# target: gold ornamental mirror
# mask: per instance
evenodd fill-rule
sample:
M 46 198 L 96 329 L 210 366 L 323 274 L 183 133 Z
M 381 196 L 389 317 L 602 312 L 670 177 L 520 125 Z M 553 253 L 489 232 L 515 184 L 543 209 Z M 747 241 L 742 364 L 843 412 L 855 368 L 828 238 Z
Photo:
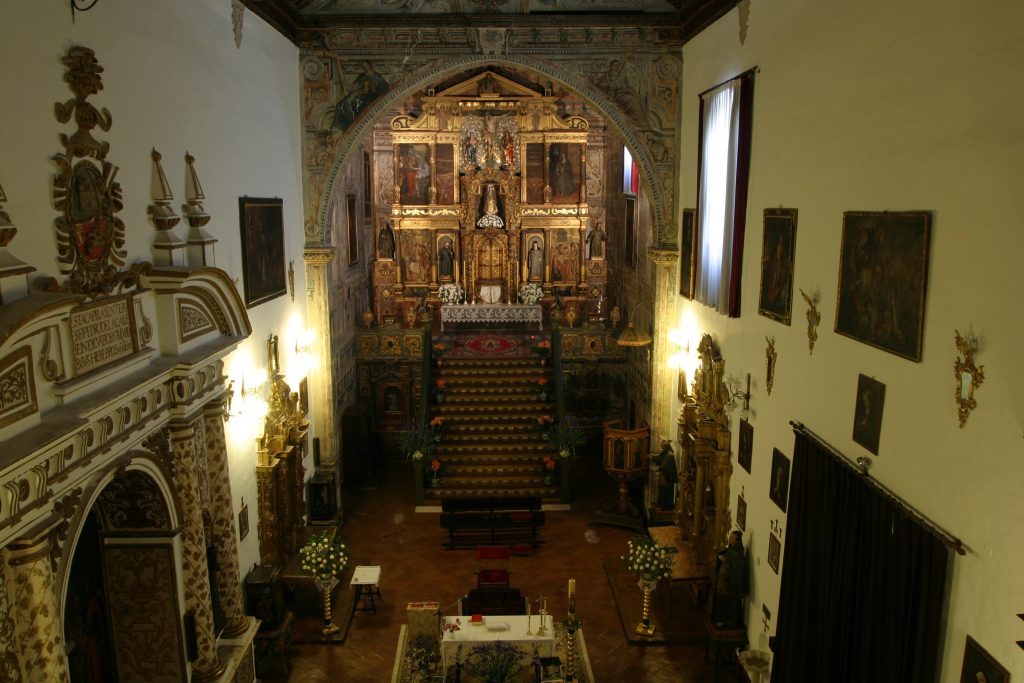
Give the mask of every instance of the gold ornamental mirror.
M 955 341 L 957 349 L 961 355 L 957 356 L 954 366 L 954 373 L 957 383 L 957 387 L 954 395 L 957 406 L 960 428 L 963 428 L 970 414 L 977 406 L 974 396 L 975 389 L 983 383 L 984 379 L 983 366 L 975 366 L 974 356 L 977 351 L 977 341 L 972 336 L 966 339 L 955 330 Z

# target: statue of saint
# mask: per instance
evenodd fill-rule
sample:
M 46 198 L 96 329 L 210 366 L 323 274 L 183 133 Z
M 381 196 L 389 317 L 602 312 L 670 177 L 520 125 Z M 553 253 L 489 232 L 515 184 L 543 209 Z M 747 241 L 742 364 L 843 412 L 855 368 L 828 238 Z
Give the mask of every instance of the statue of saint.
M 716 555 L 712 619 L 716 626 L 727 628 L 743 628 L 744 617 L 743 602 L 749 590 L 749 578 L 747 558 L 740 531 L 732 531 L 729 536 L 728 545 Z
M 534 239 L 531 242 L 527 257 L 528 280 L 543 280 L 544 259 L 543 250 L 539 239 Z
M 587 240 L 589 244 L 589 257 L 592 259 L 599 258 L 603 258 L 603 249 L 606 236 L 599 223 L 595 222 L 595 226 L 588 236 Z
M 675 510 L 675 488 L 678 482 L 678 471 L 675 456 L 670 441 L 664 439 L 661 443 L 661 450 L 656 458 L 658 467 L 659 480 L 658 485 L 658 509 L 665 511 Z
M 439 277 L 443 279 L 449 279 L 453 278 L 454 272 L 454 260 L 455 256 L 451 238 L 446 238 L 442 240 L 441 245 L 438 251 L 439 270 Z
M 484 215 L 477 222 L 477 227 L 482 228 L 490 228 L 488 227 L 502 228 L 504 225 L 503 219 L 498 215 L 499 211 L 496 187 L 495 183 L 487 183 L 484 189 L 484 200 L 483 205 Z

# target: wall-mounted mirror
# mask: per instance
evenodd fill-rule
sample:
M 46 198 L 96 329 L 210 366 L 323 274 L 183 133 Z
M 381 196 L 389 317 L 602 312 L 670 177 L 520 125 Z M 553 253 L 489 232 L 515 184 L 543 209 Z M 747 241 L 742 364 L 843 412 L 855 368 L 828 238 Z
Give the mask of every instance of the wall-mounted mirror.
M 955 341 L 957 349 L 960 354 L 956 359 L 954 366 L 954 376 L 956 377 L 958 386 L 954 395 L 957 405 L 960 427 L 963 428 L 971 412 L 977 405 L 974 396 L 975 389 L 983 383 L 984 379 L 983 366 L 975 366 L 974 356 L 977 351 L 977 342 L 972 336 L 966 339 L 961 336 L 958 331 L 955 331 Z

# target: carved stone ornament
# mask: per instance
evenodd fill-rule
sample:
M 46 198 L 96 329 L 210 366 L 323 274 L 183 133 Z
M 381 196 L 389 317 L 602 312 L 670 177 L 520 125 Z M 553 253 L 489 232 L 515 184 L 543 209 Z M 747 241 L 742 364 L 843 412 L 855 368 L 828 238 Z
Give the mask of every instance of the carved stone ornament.
M 101 74 L 103 69 L 98 63 L 92 50 L 81 46 L 73 46 L 62 60 L 67 70 L 64 77 L 75 97 L 55 104 L 55 116 L 59 123 L 68 123 L 73 117 L 78 129 L 69 136 L 62 133 L 60 139 L 65 151 L 52 157 L 59 168 L 53 184 L 54 204 L 61 214 L 55 221 L 60 271 L 69 276 L 62 289 L 91 296 L 108 294 L 116 287 L 122 277 L 117 268 L 125 264 L 125 225 L 115 214 L 123 209 L 121 185 L 115 181 L 118 168 L 105 159 L 110 143 L 97 141 L 92 134 L 94 127 L 109 132 L 113 119 L 106 108 L 100 110 L 85 100 L 102 89 Z
M 774 338 L 766 337 L 767 346 L 766 347 L 766 385 L 767 393 L 770 397 L 773 386 L 775 373 L 777 362 L 777 353 L 775 349 L 775 343 Z

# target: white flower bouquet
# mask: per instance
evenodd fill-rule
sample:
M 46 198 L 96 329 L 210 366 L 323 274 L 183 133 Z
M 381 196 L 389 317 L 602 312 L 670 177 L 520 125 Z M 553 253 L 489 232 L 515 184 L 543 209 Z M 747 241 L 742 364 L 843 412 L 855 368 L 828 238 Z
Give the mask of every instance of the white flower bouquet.
M 345 546 L 337 536 L 333 536 L 329 531 L 319 534 L 314 534 L 299 551 L 301 569 L 310 576 L 326 579 L 341 574 L 348 562 Z
M 521 303 L 531 305 L 538 303 L 543 296 L 543 291 L 540 285 L 533 283 L 523 283 L 518 290 L 518 297 Z
M 446 305 L 456 305 L 465 302 L 465 293 L 461 285 L 454 283 L 446 283 L 441 285 L 438 290 L 438 296 Z
M 628 554 L 621 557 L 628 569 L 645 579 L 651 580 L 670 577 L 673 563 L 672 552 L 676 549 L 657 544 L 651 536 L 641 535 L 628 542 Z

